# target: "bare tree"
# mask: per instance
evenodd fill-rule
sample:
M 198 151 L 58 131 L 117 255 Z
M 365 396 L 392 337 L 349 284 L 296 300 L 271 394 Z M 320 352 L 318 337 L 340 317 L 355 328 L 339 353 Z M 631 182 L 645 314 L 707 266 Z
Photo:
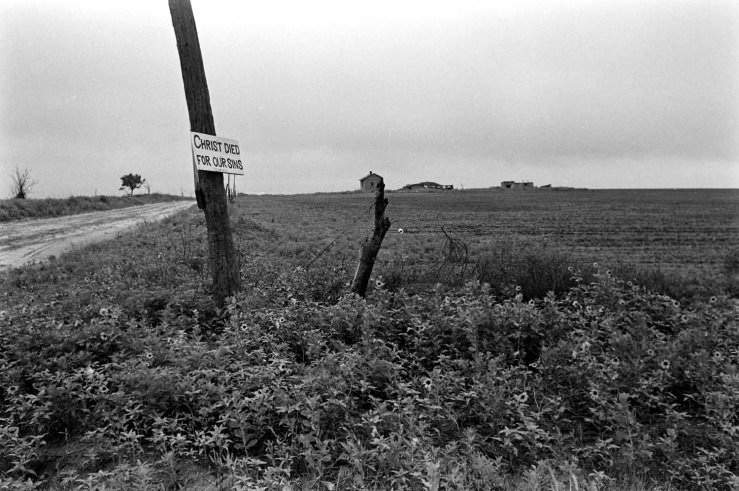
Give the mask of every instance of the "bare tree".
M 31 179 L 30 172 L 27 168 L 21 171 L 16 165 L 15 171 L 10 174 L 11 180 L 11 190 L 12 194 L 15 199 L 26 199 L 28 194 L 33 186 L 36 184 L 36 180 Z

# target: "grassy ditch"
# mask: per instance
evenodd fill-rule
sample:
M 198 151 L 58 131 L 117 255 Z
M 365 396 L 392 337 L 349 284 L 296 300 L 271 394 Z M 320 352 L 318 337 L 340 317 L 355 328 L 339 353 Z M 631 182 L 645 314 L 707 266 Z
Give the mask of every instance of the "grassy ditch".
M 12 199 L 0 200 L 0 222 L 6 222 L 16 220 L 39 218 L 47 218 L 77 214 L 94 211 L 100 211 L 140 205 L 185 199 L 178 196 L 155 193 L 153 194 L 121 197 L 117 196 L 97 196 L 93 197 L 83 196 L 75 196 L 64 199 L 49 198 L 45 199 Z
M 560 249 L 545 263 L 518 240 L 487 242 L 484 251 L 471 246 L 469 253 L 482 262 L 465 266 L 450 260 L 447 271 L 438 269 L 450 256 L 442 234 L 439 248 L 403 257 L 380 255 L 376 280 L 366 300 L 346 294 L 362 232 L 347 232 L 354 211 L 342 205 L 313 215 L 290 198 L 260 200 L 252 198 L 239 200 L 231 212 L 242 263 L 243 291 L 220 310 L 209 299 L 203 215 L 193 210 L 48 262 L 11 271 L 0 276 L 0 489 L 251 489 L 402 490 L 579 489 L 599 490 L 734 489 L 739 482 L 739 332 L 734 301 L 723 283 L 697 278 L 703 292 L 675 298 L 659 290 L 670 283 L 668 275 L 647 288 L 636 280 L 649 277 L 642 266 L 621 277 L 614 257 L 584 258 Z M 548 280 L 560 285 L 551 292 L 537 293 Z M 345 232 L 337 240 L 332 225 Z

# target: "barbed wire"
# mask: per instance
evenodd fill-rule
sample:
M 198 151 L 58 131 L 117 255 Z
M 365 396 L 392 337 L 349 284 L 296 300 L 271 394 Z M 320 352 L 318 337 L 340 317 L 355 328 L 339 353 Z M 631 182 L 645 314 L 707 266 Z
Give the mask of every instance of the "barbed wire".
M 355 216 L 349 225 L 343 228 L 333 236 L 329 243 L 325 246 L 308 261 L 303 267 L 307 269 L 334 246 L 335 246 L 339 239 L 350 235 L 354 235 L 354 229 L 356 229 L 359 222 L 366 219 L 366 215 L 371 214 L 374 209 L 374 197 L 367 208 L 362 207 L 360 213 Z
M 387 231 L 392 234 L 433 234 L 442 236 L 443 240 L 440 250 L 442 262 L 440 268 L 441 269 L 450 264 L 462 264 L 466 265 L 469 261 L 469 252 L 467 243 L 462 239 L 451 234 L 460 232 L 459 228 L 453 224 L 446 223 L 431 227 L 417 227 L 409 226 L 412 219 L 401 214 L 399 215 L 391 214 L 391 219 L 396 226 Z M 361 211 L 351 219 L 350 223 L 334 234 L 332 234 L 331 240 L 309 259 L 303 267 L 307 269 L 336 245 L 342 237 L 360 236 L 358 224 L 366 224 L 367 232 L 373 227 L 374 223 L 367 224 L 367 216 L 373 213 L 375 202 L 374 197 L 367 207 L 361 207 Z M 441 214 L 437 213 L 436 219 L 441 219 Z M 460 227 L 464 229 L 477 227 Z M 401 241 L 399 245 L 405 243 Z

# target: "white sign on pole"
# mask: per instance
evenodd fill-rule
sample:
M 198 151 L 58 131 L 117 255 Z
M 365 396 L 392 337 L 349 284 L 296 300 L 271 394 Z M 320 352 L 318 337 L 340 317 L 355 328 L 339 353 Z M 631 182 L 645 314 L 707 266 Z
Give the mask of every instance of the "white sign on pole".
M 240 148 L 236 140 L 227 139 L 196 132 L 191 132 L 191 145 L 193 156 L 193 162 L 198 170 L 226 173 L 231 174 L 244 175 L 244 165 L 241 158 Z

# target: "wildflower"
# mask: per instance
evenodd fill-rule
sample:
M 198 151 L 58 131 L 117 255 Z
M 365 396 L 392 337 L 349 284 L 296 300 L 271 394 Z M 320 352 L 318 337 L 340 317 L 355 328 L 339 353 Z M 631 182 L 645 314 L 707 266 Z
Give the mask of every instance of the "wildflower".
M 403 232 L 404 234 L 404 229 L 402 228 L 398 228 L 398 233 L 402 234 Z
M 612 277 L 612 273 L 611 270 L 606 270 L 606 276 L 610 278 Z
M 515 396 L 514 397 L 517 402 L 521 404 L 525 404 L 528 399 L 528 395 L 526 392 L 522 392 L 522 393 Z
M 598 399 L 599 395 L 599 391 L 595 388 L 591 388 L 593 389 L 590 389 L 589 394 L 592 399 Z
M 716 361 L 721 361 L 723 358 L 723 354 L 719 351 L 715 351 L 713 354 L 713 359 Z
M 572 266 L 568 266 L 568 272 L 573 273 L 574 273 L 575 270 L 574 269 Z
M 149 352 L 146 352 L 145 357 L 148 361 L 149 360 L 153 359 L 153 353 Z
M 102 307 L 101 309 L 100 307 L 99 314 L 100 316 L 107 317 L 109 314 L 109 309 L 104 307 Z
M 633 286 L 633 282 L 629 280 L 628 282 L 627 280 L 627 285 L 628 287 L 632 287 Z
M 622 306 L 626 304 L 625 300 L 623 299 L 619 299 L 618 304 Z
M 612 480 L 605 472 L 601 471 L 596 471 L 598 472 L 592 472 L 588 475 L 589 479 L 590 477 L 594 482 L 599 483 L 610 481 Z
M 709 301 L 711 304 L 715 304 L 717 301 L 718 300 L 716 296 L 712 296 Z
M 683 314 L 680 319 L 682 323 L 686 323 L 688 320 L 688 319 L 687 315 Z
M 100 338 L 102 341 L 106 341 L 108 338 L 107 334 L 103 332 L 101 333 L 100 334 Z
M 92 367 L 89 366 L 84 369 L 84 373 L 87 377 L 91 377 L 94 375 L 95 371 Z
M 242 323 L 244 324 L 241 324 L 239 329 L 243 332 L 247 332 L 248 330 L 248 325 L 246 323 Z
M 528 303 L 530 306 L 534 306 L 535 304 L 534 300 L 532 299 L 530 299 Z
M 588 342 L 590 341 L 584 341 L 581 345 L 581 350 L 584 351 L 588 351 L 591 346 L 592 345 Z
M 660 367 L 664 370 L 666 371 L 667 370 L 670 368 L 670 364 L 669 360 L 664 360 L 660 363 Z
M 520 302 L 523 300 L 523 295 L 520 293 L 518 293 L 514 298 L 515 301 Z
M 616 356 L 617 357 L 613 357 L 611 360 L 612 365 L 616 366 L 616 367 L 620 366 L 620 358 Z
M 378 290 L 379 289 L 383 288 L 385 285 L 386 284 L 379 279 L 375 281 L 375 286 Z
M 100 392 L 104 394 L 108 393 L 109 391 L 108 387 L 106 385 L 102 385 L 100 388 Z
M 676 300 L 673 299 L 672 302 L 673 307 L 675 307 L 676 308 L 680 306 L 680 302 Z
M 579 303 L 578 301 L 574 301 L 573 300 L 572 305 L 574 308 L 578 308 L 579 307 Z
M 655 356 L 655 351 L 652 349 L 648 349 L 646 352 L 649 357 L 651 357 Z
M 599 264 L 596 262 L 593 263 L 593 268 L 597 270 L 598 268 L 599 270 Z
M 18 386 L 12 385 L 14 386 L 9 386 L 6 390 L 9 395 L 13 395 L 16 394 L 18 390 Z
M 578 355 L 578 354 L 577 350 L 573 350 L 571 355 L 573 359 L 576 359 Z

